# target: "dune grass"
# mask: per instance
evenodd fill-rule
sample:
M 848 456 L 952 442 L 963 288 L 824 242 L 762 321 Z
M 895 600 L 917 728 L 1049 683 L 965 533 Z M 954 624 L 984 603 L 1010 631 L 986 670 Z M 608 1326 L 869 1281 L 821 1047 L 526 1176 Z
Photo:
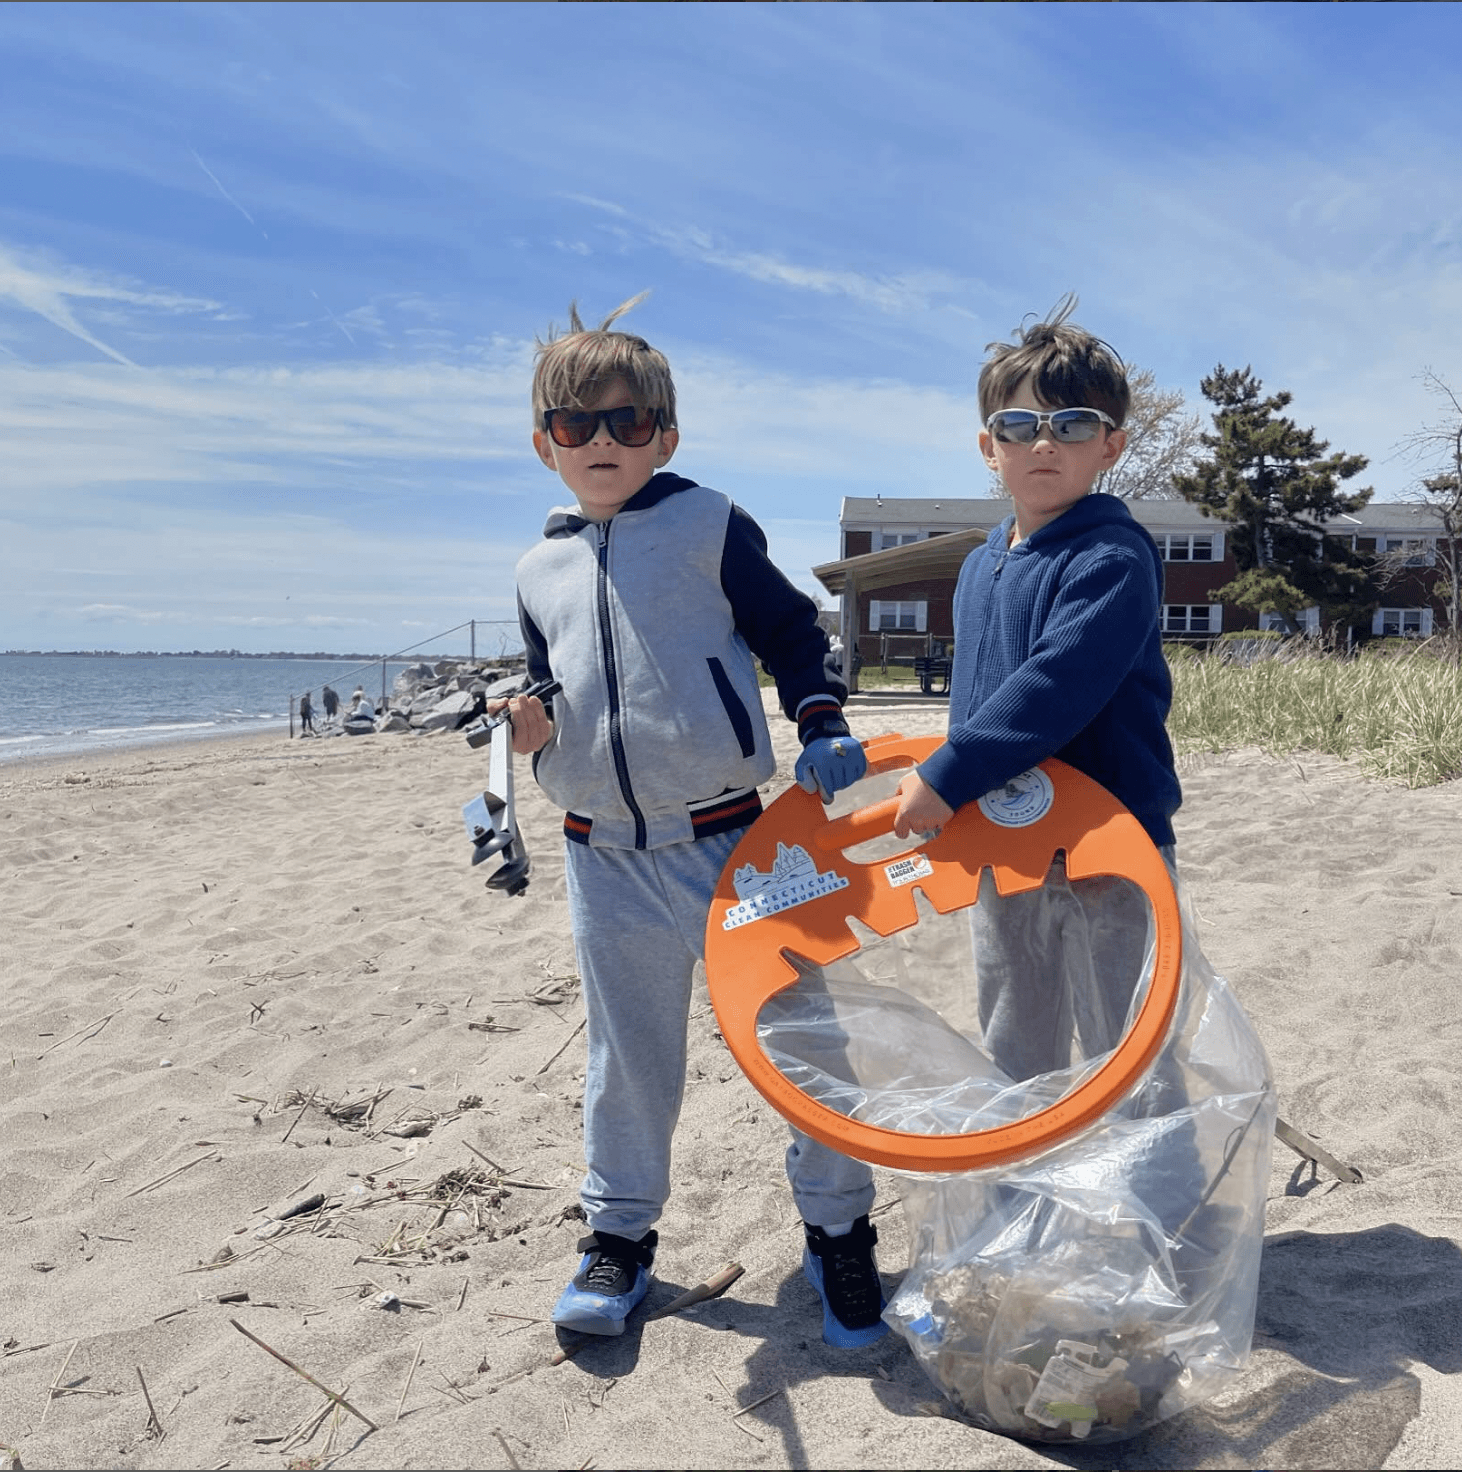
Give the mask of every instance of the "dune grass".
M 1177 753 L 1216 752 L 1253 745 L 1278 756 L 1307 750 L 1357 760 L 1367 775 L 1417 788 L 1462 777 L 1462 671 L 1452 661 L 1423 650 L 1401 656 L 1348 658 L 1291 645 L 1245 665 L 1218 654 L 1169 657 L 1175 689 L 1168 727 Z

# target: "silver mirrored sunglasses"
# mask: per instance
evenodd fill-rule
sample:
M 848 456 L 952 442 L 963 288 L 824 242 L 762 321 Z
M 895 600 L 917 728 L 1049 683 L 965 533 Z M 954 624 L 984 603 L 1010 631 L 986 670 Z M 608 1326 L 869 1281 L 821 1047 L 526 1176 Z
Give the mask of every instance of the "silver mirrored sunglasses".
M 1115 429 L 1116 422 L 1103 411 L 1081 407 L 1042 412 L 1019 409 L 1007 409 L 994 412 L 986 420 L 985 427 L 998 441 L 1025 445 L 1035 441 L 1044 425 L 1049 425 L 1054 439 L 1063 443 L 1088 442 L 1096 437 L 1102 425 Z

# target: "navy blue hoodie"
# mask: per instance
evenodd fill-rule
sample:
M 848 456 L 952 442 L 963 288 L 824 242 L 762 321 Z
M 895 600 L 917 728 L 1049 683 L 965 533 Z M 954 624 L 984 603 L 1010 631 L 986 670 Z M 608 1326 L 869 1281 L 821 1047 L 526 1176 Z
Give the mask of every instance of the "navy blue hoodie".
M 1117 497 L 1093 492 L 1011 549 L 1014 517 L 1009 517 L 964 561 L 952 609 L 955 639 L 948 739 L 918 768 L 923 777 L 953 809 L 980 796 L 1053 755 L 1095 779 L 1132 811 L 1158 846 L 1174 843 L 1171 819 L 1182 799 L 1165 724 L 1173 693 L 1159 633 L 1164 568 L 1156 544 Z

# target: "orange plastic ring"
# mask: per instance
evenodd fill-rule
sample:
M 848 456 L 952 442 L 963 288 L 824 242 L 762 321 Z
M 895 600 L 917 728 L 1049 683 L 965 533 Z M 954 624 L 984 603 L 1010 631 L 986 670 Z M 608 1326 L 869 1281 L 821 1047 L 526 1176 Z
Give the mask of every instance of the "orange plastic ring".
M 763 1097 L 800 1130 L 834 1149 L 872 1163 L 913 1171 L 962 1171 L 1027 1158 L 1073 1136 L 1102 1117 L 1137 1083 L 1164 1044 L 1177 1003 L 1182 965 L 1181 920 L 1172 880 L 1160 853 L 1132 814 L 1097 782 L 1054 758 L 1020 777 L 1002 791 L 960 808 L 935 839 L 873 862 L 851 861 L 842 850 L 892 831 L 896 797 L 830 821 L 819 798 L 795 786 L 776 799 L 746 832 L 723 872 L 709 914 L 705 960 L 709 990 L 723 1037 L 737 1062 Z M 851 915 L 884 937 L 917 923 L 914 888 L 941 914 L 974 904 L 982 869 L 989 867 L 1001 895 L 1040 888 L 1057 850 L 1065 850 L 1068 877 L 1117 876 L 1139 885 L 1153 907 L 1156 937 L 1152 982 L 1131 1027 L 1100 1069 L 1051 1106 L 1015 1122 L 963 1134 L 919 1136 L 850 1119 L 811 1098 L 783 1075 L 764 1053 L 756 1036 L 756 1019 L 766 1001 L 798 980 L 789 952 L 822 967 L 859 950 L 847 917 Z M 870 774 L 913 766 L 941 745 L 940 738 L 891 735 L 866 744 Z

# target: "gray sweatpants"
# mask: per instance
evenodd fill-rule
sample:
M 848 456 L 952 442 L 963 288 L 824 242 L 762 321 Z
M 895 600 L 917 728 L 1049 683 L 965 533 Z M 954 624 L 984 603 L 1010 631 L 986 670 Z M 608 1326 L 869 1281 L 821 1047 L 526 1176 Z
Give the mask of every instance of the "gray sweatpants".
M 1149 905 L 1137 885 L 1109 877 L 1067 880 L 1064 855 L 1057 854 L 1042 889 L 1006 896 L 998 895 L 989 868 L 982 873 L 977 904 L 970 909 L 984 1049 L 1015 1082 L 1072 1066 L 1074 1039 L 1080 1057 L 1089 1059 L 1112 1050 L 1120 1039 L 1139 980 L 1147 942 Z M 1176 867 L 1174 847 L 1161 850 L 1171 871 Z
M 1134 996 L 1144 978 L 1150 907 L 1138 886 L 1106 876 L 1068 880 L 1063 855 L 1056 856 L 1041 890 L 1000 897 L 988 869 L 982 874 L 978 902 L 971 911 L 978 982 L 978 1002 L 986 1052 L 1017 1083 L 1110 1052 L 1122 1038 Z M 1125 1162 L 1124 1188 L 1143 1203 L 1171 1238 L 1199 1207 L 1206 1183 L 1182 1067 L 1164 1050 L 1143 1085 L 1115 1111 L 1129 1118 L 1174 1117 L 1171 1131 L 1153 1136 L 1157 1147 Z M 1160 852 L 1176 878 L 1175 848 L 1166 845 Z
M 565 840 L 567 892 L 587 1015 L 588 1060 L 583 1111 L 587 1170 L 580 1196 L 590 1227 L 638 1240 L 658 1220 L 670 1191 L 671 1141 L 683 1098 L 687 1051 L 687 1028 L 695 963 L 703 958 L 705 926 L 719 875 L 742 833 L 737 831 L 651 850 L 597 848 Z M 852 1220 L 869 1210 L 875 1194 L 869 1166 L 840 1154 L 793 1130 L 785 1164 L 797 1211 L 808 1224 L 823 1225 Z

